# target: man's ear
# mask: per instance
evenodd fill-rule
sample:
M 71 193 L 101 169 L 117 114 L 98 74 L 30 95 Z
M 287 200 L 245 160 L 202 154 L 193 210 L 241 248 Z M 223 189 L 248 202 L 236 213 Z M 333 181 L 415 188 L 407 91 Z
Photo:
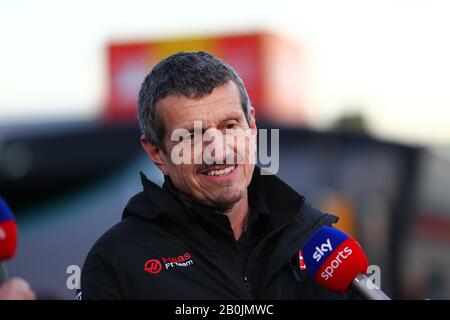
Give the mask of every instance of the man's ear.
M 153 144 L 144 136 L 146 135 L 141 135 L 140 140 L 141 145 L 149 157 L 162 172 L 164 175 L 168 175 L 169 170 L 168 169 L 168 164 L 165 157 L 164 158 L 165 153 L 164 152 L 160 147 Z

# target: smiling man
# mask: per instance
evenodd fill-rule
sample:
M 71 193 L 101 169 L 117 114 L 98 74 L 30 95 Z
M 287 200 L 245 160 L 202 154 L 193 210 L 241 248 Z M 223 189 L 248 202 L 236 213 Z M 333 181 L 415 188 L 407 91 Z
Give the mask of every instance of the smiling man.
M 143 191 L 131 198 L 123 212 L 122 221 L 105 233 L 95 244 L 86 258 L 81 279 L 82 299 L 311 299 L 346 298 L 328 292 L 317 285 L 304 269 L 300 250 L 307 238 L 319 227 L 337 222 L 337 218 L 310 207 L 300 195 L 274 175 L 261 175 L 261 169 L 255 166 L 256 134 L 255 114 L 242 81 L 232 68 L 219 59 L 205 52 L 176 53 L 157 64 L 143 82 L 139 96 L 139 121 L 142 132 L 141 144 L 148 156 L 164 175 L 165 181 L 161 189 L 141 174 Z
M 248 130 L 252 130 L 254 134 L 248 138 L 256 140 L 256 128 L 254 116 L 254 109 L 249 106 L 248 98 L 241 81 L 238 85 L 242 88 L 240 93 L 235 82 L 226 79 L 225 74 L 223 79 L 204 83 L 201 91 L 192 95 L 191 88 L 181 93 L 176 92 L 160 100 L 157 104 L 154 117 L 161 121 L 163 136 L 153 138 L 150 130 L 142 135 L 141 144 L 150 158 L 177 189 L 186 199 L 215 209 L 228 217 L 234 233 L 238 240 L 243 230 L 245 221 L 248 215 L 248 205 L 247 188 L 251 180 L 255 164 L 246 161 L 236 164 L 237 161 L 227 161 L 227 159 L 236 159 L 238 155 L 251 152 L 250 148 L 256 141 L 248 141 L 246 151 L 242 146 L 246 143 L 237 143 L 232 138 L 225 144 L 225 137 L 236 131 L 244 133 Z M 183 164 L 174 164 L 173 158 L 177 155 L 172 152 L 175 145 L 184 144 L 196 144 L 191 148 L 184 148 L 182 152 L 190 152 Z M 141 123 L 145 123 L 144 114 L 146 81 L 142 89 L 141 94 Z M 182 128 L 190 135 L 181 137 L 182 141 L 173 141 L 173 134 L 165 134 L 174 132 Z M 189 61 L 192 57 L 181 55 L 179 59 Z M 209 156 L 204 152 L 208 147 L 213 150 Z M 209 138 L 205 139 L 204 130 L 208 130 Z M 241 94 L 244 97 L 245 105 L 241 102 Z M 195 124 L 200 124 L 200 128 L 195 128 Z M 184 79 L 180 78 L 182 86 Z M 196 96 L 204 94 L 202 98 Z M 141 124 L 144 129 L 146 124 Z

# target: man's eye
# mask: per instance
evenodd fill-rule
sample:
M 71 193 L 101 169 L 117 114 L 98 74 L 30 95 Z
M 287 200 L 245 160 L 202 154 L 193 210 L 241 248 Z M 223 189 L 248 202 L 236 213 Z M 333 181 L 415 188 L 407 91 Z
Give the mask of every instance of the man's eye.
M 238 123 L 229 123 L 226 125 L 226 129 L 232 129 L 236 128 L 237 124 Z
M 193 132 L 188 134 L 187 134 L 183 136 L 183 140 L 187 141 L 190 140 L 194 140 L 194 134 Z

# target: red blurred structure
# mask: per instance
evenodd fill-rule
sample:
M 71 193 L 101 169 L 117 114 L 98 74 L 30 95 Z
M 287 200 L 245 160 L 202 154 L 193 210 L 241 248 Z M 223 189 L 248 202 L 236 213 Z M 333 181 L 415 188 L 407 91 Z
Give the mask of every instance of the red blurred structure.
M 301 64 L 301 51 L 296 45 L 272 34 L 255 33 L 212 37 L 203 37 L 142 42 L 114 43 L 109 45 L 108 49 L 109 69 L 109 92 L 104 117 L 109 120 L 115 120 L 136 119 L 136 107 L 138 91 L 144 78 L 154 65 L 171 54 L 182 51 L 206 51 L 221 58 L 235 69 L 243 79 L 259 119 L 292 124 L 302 124 L 304 120 L 301 82 L 304 75 Z

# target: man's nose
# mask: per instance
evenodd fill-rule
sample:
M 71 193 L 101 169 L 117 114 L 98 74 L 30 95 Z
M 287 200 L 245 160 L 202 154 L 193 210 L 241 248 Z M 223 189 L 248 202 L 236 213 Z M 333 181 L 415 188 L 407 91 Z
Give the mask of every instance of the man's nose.
M 231 156 L 232 154 L 232 149 L 231 147 L 227 145 L 226 141 L 225 136 L 221 134 L 216 132 L 217 133 L 212 135 L 210 143 L 208 143 L 208 148 L 210 148 L 211 152 L 206 152 L 207 156 L 211 156 L 210 162 L 221 164 L 227 163 L 226 162 L 227 158 Z

